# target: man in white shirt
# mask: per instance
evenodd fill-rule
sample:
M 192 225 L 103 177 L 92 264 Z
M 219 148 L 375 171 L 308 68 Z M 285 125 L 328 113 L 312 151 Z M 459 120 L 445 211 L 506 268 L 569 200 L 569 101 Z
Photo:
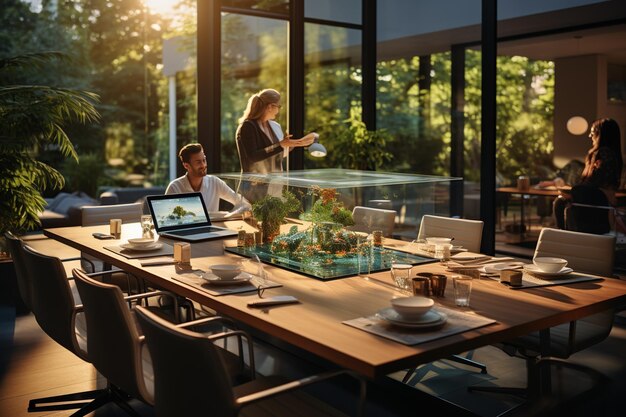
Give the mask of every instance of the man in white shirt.
M 251 204 L 244 198 L 235 192 L 223 181 L 217 177 L 211 175 L 207 175 L 207 168 L 206 157 L 202 147 L 199 143 L 192 143 L 184 146 L 179 152 L 179 157 L 187 173 L 183 176 L 171 181 L 164 194 L 172 194 L 196 192 L 201 193 L 208 211 L 211 212 L 218 212 L 220 199 L 230 202 L 234 207 L 229 215 L 241 213 L 251 210 Z

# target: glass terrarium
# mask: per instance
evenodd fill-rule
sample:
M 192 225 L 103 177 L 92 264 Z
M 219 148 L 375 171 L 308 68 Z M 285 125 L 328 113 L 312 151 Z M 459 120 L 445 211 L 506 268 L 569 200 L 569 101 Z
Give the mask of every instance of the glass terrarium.
M 255 217 L 262 222 L 265 238 L 262 245 L 244 247 L 226 248 L 230 252 L 246 256 L 258 255 L 262 261 L 322 279 L 333 279 L 362 273 L 365 269 L 372 272 L 390 269 L 392 263 L 419 264 L 433 260 L 387 248 L 377 242 L 377 234 L 409 241 L 415 239 L 421 218 L 425 214 L 450 215 L 450 184 L 461 179 L 454 178 L 396 173 L 334 169 L 315 170 L 283 172 L 264 175 L 232 173 L 218 174 L 230 186 L 242 194 L 252 203 Z M 282 219 L 286 210 L 293 210 L 286 217 L 302 220 L 300 229 L 296 226 L 281 234 L 266 226 L 272 216 Z M 390 220 L 391 225 L 385 229 L 380 228 L 377 217 L 380 213 Z M 351 214 L 364 211 L 371 214 L 355 216 Z M 280 202 L 289 202 L 287 209 Z M 294 211 L 294 201 L 300 207 Z

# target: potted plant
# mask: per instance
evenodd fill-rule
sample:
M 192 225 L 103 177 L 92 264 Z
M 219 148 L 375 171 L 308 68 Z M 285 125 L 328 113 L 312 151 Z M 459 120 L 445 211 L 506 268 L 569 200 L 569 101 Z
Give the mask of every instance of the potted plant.
M 64 157 L 79 160 L 72 143 L 63 128 L 75 120 L 84 123 L 97 120 L 100 116 L 94 106 L 98 98 L 95 94 L 83 91 L 40 85 L 11 85 L 10 81 L 14 74 L 34 68 L 44 70 L 45 64 L 53 60 L 67 60 L 66 55 L 54 52 L 28 54 L 0 59 L 0 214 L 0 240 L 4 240 L 4 233 L 8 231 L 19 233 L 36 228 L 40 223 L 38 215 L 43 210 L 46 203 L 41 194 L 44 190 L 62 189 L 65 179 L 57 170 L 37 159 L 39 150 L 45 148 L 56 148 Z
M 284 191 L 281 197 L 272 196 L 268 194 L 256 202 L 252 206 L 252 212 L 256 220 L 261 221 L 261 229 L 264 243 L 271 243 L 274 238 L 279 234 L 280 226 L 287 215 L 290 213 L 300 210 L 301 204 L 294 194 L 288 191 Z

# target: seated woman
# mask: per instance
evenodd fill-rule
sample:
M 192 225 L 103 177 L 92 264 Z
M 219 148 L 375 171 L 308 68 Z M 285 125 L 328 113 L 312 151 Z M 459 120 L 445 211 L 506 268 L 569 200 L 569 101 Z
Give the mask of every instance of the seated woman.
M 620 185 L 621 175 L 623 163 L 621 151 L 621 139 L 619 126 L 614 120 L 606 118 L 597 120 L 592 124 L 589 136 L 592 141 L 592 146 L 586 155 L 584 168 L 579 183 L 598 188 L 606 195 L 608 202 L 611 206 L 616 206 L 616 192 Z M 558 227 L 565 229 L 564 211 L 571 196 L 563 194 L 554 201 L 554 211 Z M 626 232 L 626 228 L 620 218 L 615 219 L 618 230 Z

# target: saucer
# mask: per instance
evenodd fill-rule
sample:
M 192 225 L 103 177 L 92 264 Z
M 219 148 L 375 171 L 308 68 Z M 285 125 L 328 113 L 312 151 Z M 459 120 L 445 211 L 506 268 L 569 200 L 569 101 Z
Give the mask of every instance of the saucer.
M 381 310 L 377 313 L 377 317 L 381 318 L 394 325 L 411 328 L 428 328 L 440 326 L 447 321 L 447 316 L 444 314 L 431 309 L 423 315 L 413 320 L 408 320 L 403 317 L 392 308 L 390 307 Z
M 254 277 L 251 274 L 244 272 L 241 273 L 234 278 L 229 280 L 225 280 L 221 279 L 217 276 L 207 271 L 202 277 L 208 284 L 217 286 L 236 285 L 246 283 Z
M 524 262 L 505 262 L 501 263 L 498 263 L 486 265 L 478 269 L 481 273 L 492 274 L 497 274 L 503 270 L 508 269 L 520 269 L 524 266 Z
M 566 275 L 574 271 L 569 267 L 563 267 L 560 271 L 552 273 L 553 272 L 545 272 L 540 269 L 536 265 L 532 264 L 527 264 L 522 268 L 526 271 L 538 276 L 547 277 L 553 277 Z
M 149 245 L 143 245 L 139 246 L 130 244 L 128 243 L 120 244 L 119 246 L 124 249 L 126 250 L 135 251 L 153 251 L 162 248 L 163 244 L 164 243 L 158 242 L 154 242 L 153 244 Z

